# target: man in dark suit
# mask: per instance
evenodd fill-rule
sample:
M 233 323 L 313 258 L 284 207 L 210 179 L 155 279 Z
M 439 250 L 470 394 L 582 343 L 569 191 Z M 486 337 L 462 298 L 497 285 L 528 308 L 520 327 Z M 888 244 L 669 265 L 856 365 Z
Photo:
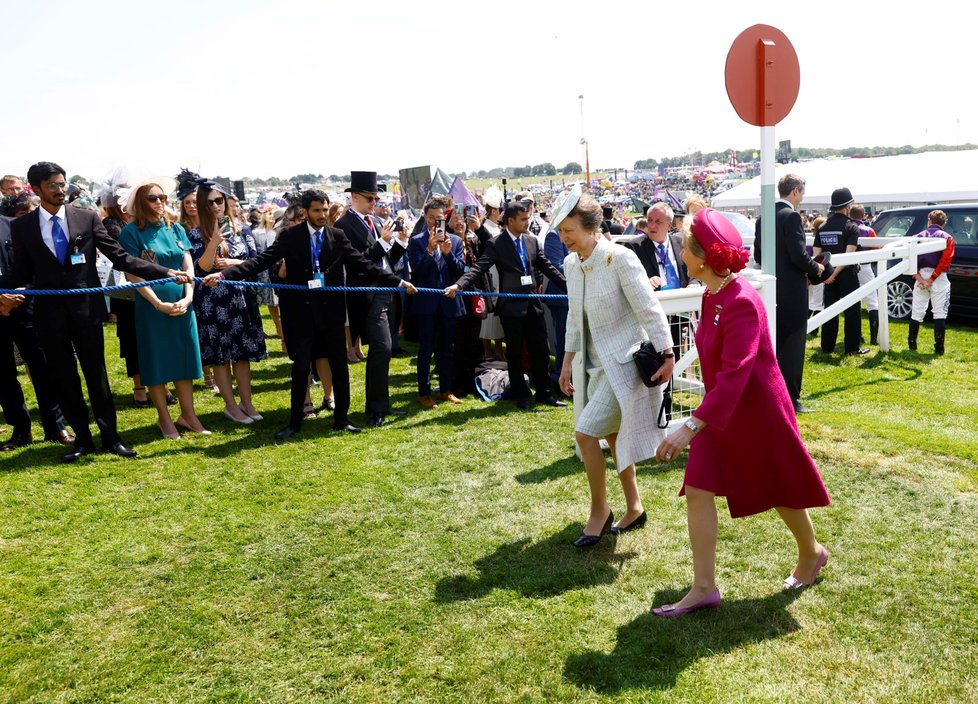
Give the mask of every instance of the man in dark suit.
M 683 241 L 682 235 L 672 230 L 675 222 L 675 212 L 669 204 L 660 201 L 647 208 L 643 233 L 622 241 L 623 245 L 636 253 L 645 270 L 653 289 L 659 291 L 683 288 L 689 285 L 689 274 L 681 256 Z M 688 316 L 669 315 L 668 320 L 673 339 L 677 343 L 673 349 L 677 360 L 682 353 L 681 343 L 684 338 L 691 342 L 693 335 Z M 665 389 L 664 406 L 667 420 L 672 418 L 672 399 L 671 386 Z
M 689 282 L 689 276 L 681 255 L 683 244 L 681 235 L 670 231 L 674 218 L 674 213 L 670 206 L 662 202 L 657 202 L 648 209 L 646 218 L 647 228 L 645 232 L 621 243 L 637 254 L 645 269 L 654 290 L 666 290 L 686 287 Z
M 279 303 L 285 344 L 292 362 L 290 416 L 289 425 L 276 433 L 276 439 L 285 440 L 300 431 L 310 365 L 315 360 L 321 376 L 326 372 L 324 361 L 328 360 L 332 374 L 335 399 L 333 425 L 335 429 L 356 433 L 361 429 L 351 424 L 348 416 L 350 404 L 349 372 L 345 340 L 346 305 L 343 293 L 316 291 L 327 286 L 344 287 L 344 268 L 372 286 L 404 287 L 409 294 L 416 291 L 413 285 L 381 270 L 363 257 L 351 244 L 342 230 L 326 227 L 328 197 L 321 191 L 311 190 L 303 193 L 301 203 L 306 212 L 306 221 L 282 231 L 274 242 L 258 257 L 206 276 L 202 284 L 214 287 L 221 279 L 242 280 L 268 269 L 284 259 L 285 271 L 284 283 L 308 287 L 308 291 L 283 290 L 279 291 Z
M 35 390 L 45 440 L 70 445 L 76 440 L 65 430 L 64 420 L 50 378 L 50 373 L 34 329 L 32 300 L 24 296 L 10 295 L 0 305 L 0 406 L 3 410 L 5 419 L 12 427 L 12 436 L 0 448 L 6 452 L 32 443 L 31 420 L 18 377 L 14 349 L 15 344 L 27 366 Z M 11 271 L 13 264 L 13 251 L 10 236 L 10 218 L 0 217 L 0 275 Z
M 420 403 L 426 408 L 435 408 L 437 404 L 431 396 L 430 363 L 434 353 L 439 379 L 439 399 L 452 403 L 463 403 L 452 393 L 454 377 L 454 351 L 457 321 L 465 313 L 463 299 L 424 295 L 412 300 L 411 315 L 415 316 L 418 328 L 419 346 L 417 361 L 417 378 Z M 444 289 L 454 283 L 464 272 L 464 244 L 459 236 L 446 231 L 445 210 L 430 203 L 425 205 L 424 216 L 425 224 L 420 233 L 410 239 L 408 254 L 415 284 L 423 288 Z
M 166 269 L 156 264 L 129 256 L 106 232 L 96 212 L 65 206 L 67 187 L 64 169 L 52 162 L 40 162 L 29 167 L 28 180 L 42 207 L 11 222 L 14 262 L 11 275 L 3 275 L 2 287 L 11 288 L 32 284 L 36 289 L 74 289 L 100 286 L 96 263 L 96 249 L 108 257 L 115 268 L 147 280 L 175 277 L 185 284 L 190 279 L 184 272 Z M 77 365 L 81 365 L 95 418 L 101 435 L 103 449 L 123 457 L 134 457 L 136 453 L 124 445 L 117 431 L 116 413 L 108 381 L 104 358 L 103 324 L 107 318 L 104 295 L 39 296 L 34 302 L 35 328 L 50 369 L 51 377 L 63 412 L 76 437 L 74 451 L 63 458 L 66 463 L 96 451 L 89 425 L 88 407 L 83 396 Z
M 527 236 L 529 221 L 529 208 L 518 200 L 506 204 L 504 216 L 505 229 L 501 234 L 488 242 L 475 265 L 454 284 L 445 289 L 445 295 L 451 298 L 459 291 L 471 287 L 495 264 L 499 279 L 499 292 L 504 293 L 539 294 L 537 279 L 541 273 L 556 284 L 561 291 L 567 291 L 564 277 L 545 256 L 535 236 Z M 537 401 L 553 406 L 566 406 L 564 402 L 557 400 L 552 392 L 548 371 L 549 349 L 542 301 L 537 297 L 525 298 L 499 298 L 495 305 L 495 313 L 500 319 L 503 326 L 511 394 L 521 409 L 530 409 L 530 394 L 523 375 L 522 354 L 524 340 L 528 346 Z
M 795 174 L 785 174 L 778 183 L 779 200 L 775 203 L 775 259 L 776 291 L 776 357 L 796 413 L 810 412 L 800 401 L 806 347 L 808 311 L 808 276 L 821 276 L 824 266 L 814 261 L 807 252 L 805 234 L 800 214 L 796 211 L 803 200 L 805 189 L 805 180 Z M 759 218 L 755 226 L 754 258 L 761 263 L 761 222 Z
M 347 301 L 351 338 L 359 339 L 369 346 L 365 374 L 365 410 L 373 425 L 377 425 L 375 418 L 396 412 L 390 408 L 389 375 L 392 344 L 388 317 L 395 293 L 389 292 L 347 293 Z M 378 193 L 386 187 L 377 184 L 377 174 L 373 172 L 353 171 L 351 175 L 351 187 L 345 190 L 351 193 L 351 205 L 343 216 L 335 222 L 335 227 L 343 231 L 351 245 L 366 259 L 388 273 L 392 273 L 394 267 L 406 252 L 407 239 L 393 238 L 393 222 L 384 225 L 372 217 Z M 354 268 L 347 271 L 347 286 L 356 287 L 369 286 L 374 277 L 371 273 L 365 274 Z

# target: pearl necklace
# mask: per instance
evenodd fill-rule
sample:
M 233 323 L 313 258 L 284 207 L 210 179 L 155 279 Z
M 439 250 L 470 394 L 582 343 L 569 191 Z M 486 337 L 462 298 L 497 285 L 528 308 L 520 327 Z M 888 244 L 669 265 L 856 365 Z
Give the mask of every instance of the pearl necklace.
M 707 294 L 712 295 L 717 295 L 734 277 L 734 272 L 731 271 L 721 282 L 716 291 L 711 291 L 707 285 Z

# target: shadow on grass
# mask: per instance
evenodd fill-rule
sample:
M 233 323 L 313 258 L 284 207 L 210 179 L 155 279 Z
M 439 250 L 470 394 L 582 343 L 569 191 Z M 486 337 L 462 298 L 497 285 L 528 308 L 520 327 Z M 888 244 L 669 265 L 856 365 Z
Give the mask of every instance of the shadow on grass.
M 572 523 L 561 531 L 538 543 L 533 543 L 527 538 L 503 545 L 474 563 L 479 576 L 460 575 L 443 578 L 435 587 L 435 601 L 441 603 L 482 598 L 495 589 L 513 590 L 527 597 L 536 598 L 550 597 L 570 590 L 581 589 L 614 582 L 623 563 L 636 553 L 616 553 L 614 536 L 607 536 L 593 548 L 582 552 L 570 544 L 580 535 L 581 523 Z
M 878 368 L 885 364 L 889 365 L 890 370 L 894 372 L 903 371 L 906 375 L 902 378 L 881 378 L 877 377 L 858 383 L 849 383 L 807 394 L 805 398 L 812 399 L 828 396 L 862 386 L 875 386 L 880 384 L 899 383 L 908 383 L 918 380 L 923 374 L 922 369 L 918 366 L 921 361 L 930 361 L 914 352 L 904 351 L 905 352 L 887 354 L 879 353 L 872 357 L 866 359 L 859 366 L 864 369 Z M 834 366 L 841 366 L 838 359 L 833 359 L 832 355 L 816 354 L 812 359 L 824 364 L 834 364 Z
M 617 643 L 611 654 L 594 651 L 571 655 L 565 663 L 564 678 L 578 687 L 595 690 L 601 693 L 613 693 L 628 689 L 668 689 L 674 686 L 681 672 L 699 659 L 731 651 L 744 645 L 780 637 L 798 630 L 800 626 L 786 609 L 802 592 L 776 593 L 764 598 L 724 601 L 720 609 L 702 611 L 675 619 L 663 619 L 646 612 L 618 629 Z M 683 597 L 683 592 L 671 590 L 657 592 L 653 605 L 672 603 Z
M 515 480 L 521 484 L 533 484 L 553 481 L 577 474 L 583 474 L 583 463 L 572 453 L 569 457 L 555 461 L 550 464 L 516 475 Z

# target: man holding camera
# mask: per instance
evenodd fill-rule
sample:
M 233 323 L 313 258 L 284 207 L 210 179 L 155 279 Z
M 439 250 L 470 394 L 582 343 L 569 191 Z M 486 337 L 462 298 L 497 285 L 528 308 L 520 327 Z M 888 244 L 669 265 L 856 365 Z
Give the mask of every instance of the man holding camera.
M 390 292 L 347 293 L 347 303 L 351 340 L 359 338 L 369 347 L 365 375 L 365 410 L 371 427 L 380 426 L 387 414 L 404 414 L 390 408 L 389 373 L 392 345 L 388 314 L 395 294 Z M 395 220 L 383 224 L 373 217 L 375 204 L 379 202 L 378 192 L 386 190 L 385 186 L 377 184 L 377 172 L 353 171 L 351 175 L 351 187 L 345 190 L 351 194 L 351 206 L 334 226 L 345 233 L 351 245 L 366 259 L 389 274 L 406 251 L 409 236 L 403 230 L 394 238 Z M 369 286 L 373 278 L 353 269 L 347 268 L 347 286 L 358 287 Z
M 439 375 L 439 399 L 452 403 L 463 403 L 453 394 L 454 350 L 457 321 L 465 312 L 462 299 L 430 296 L 420 296 L 412 302 L 411 314 L 417 317 L 419 348 L 417 362 L 417 375 L 419 399 L 423 407 L 431 409 L 437 405 L 431 395 L 430 364 L 433 353 Z M 408 253 L 415 284 L 423 288 L 445 289 L 464 273 L 464 246 L 461 238 L 446 230 L 446 213 L 438 202 L 428 201 L 424 207 L 424 224 L 419 234 L 411 238 Z
M 502 234 L 488 242 L 475 265 L 454 284 L 445 289 L 445 295 L 453 299 L 457 292 L 471 287 L 495 264 L 499 277 L 499 292 L 504 293 L 537 294 L 541 291 L 536 279 L 542 274 L 554 282 L 561 291 L 566 291 L 566 283 L 563 275 L 546 257 L 537 239 L 528 233 L 530 214 L 528 205 L 519 201 L 512 201 L 505 206 L 504 217 L 505 228 Z M 530 394 L 523 375 L 522 358 L 523 343 L 528 343 L 537 401 L 552 406 L 566 406 L 564 402 L 557 400 L 552 392 L 549 374 L 549 349 L 543 305 L 540 297 L 500 298 L 494 307 L 502 323 L 506 344 L 506 354 L 511 393 L 520 409 L 525 410 L 531 407 Z

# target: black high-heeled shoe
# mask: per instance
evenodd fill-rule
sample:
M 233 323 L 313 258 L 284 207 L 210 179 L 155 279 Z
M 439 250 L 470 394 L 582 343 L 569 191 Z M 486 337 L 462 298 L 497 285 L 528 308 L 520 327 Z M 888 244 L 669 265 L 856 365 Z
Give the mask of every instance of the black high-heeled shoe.
M 614 526 L 610 529 L 611 535 L 617 535 L 644 527 L 647 521 L 647 513 L 643 509 L 643 513 L 629 524 L 624 526 Z
M 608 533 L 614 521 L 614 516 L 613 511 L 609 511 L 609 515 L 598 535 L 588 535 L 583 532 L 580 535 L 572 544 L 578 548 L 586 548 L 591 547 L 598 543 L 605 534 Z

